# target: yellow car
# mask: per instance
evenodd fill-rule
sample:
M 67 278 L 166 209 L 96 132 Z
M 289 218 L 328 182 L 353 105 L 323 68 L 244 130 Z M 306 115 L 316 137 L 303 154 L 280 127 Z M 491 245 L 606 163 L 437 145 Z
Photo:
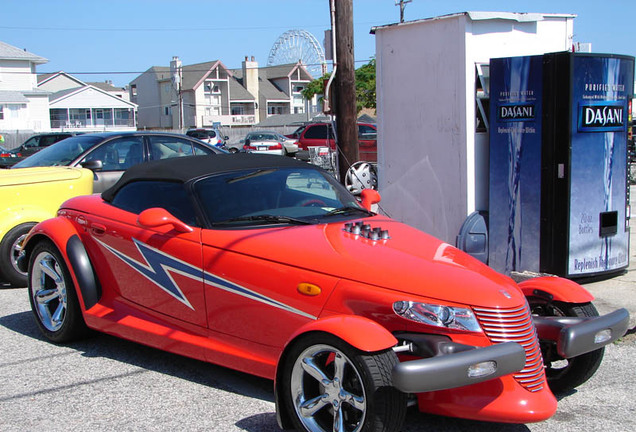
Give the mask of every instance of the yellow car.
M 26 275 L 17 268 L 17 259 L 21 250 L 22 242 L 31 228 L 38 222 L 54 217 L 61 204 L 73 196 L 92 194 L 93 190 L 93 172 L 83 168 L 59 167 L 36 167 L 17 170 L 0 170 L 0 281 L 9 283 L 14 286 L 25 287 L 27 282 Z

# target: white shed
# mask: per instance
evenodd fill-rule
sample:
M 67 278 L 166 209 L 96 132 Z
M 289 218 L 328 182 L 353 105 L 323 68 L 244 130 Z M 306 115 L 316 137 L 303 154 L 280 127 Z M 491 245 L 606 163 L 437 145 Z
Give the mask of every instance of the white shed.
M 453 244 L 467 215 L 477 210 L 488 210 L 488 141 L 487 122 L 488 102 L 488 66 L 490 58 L 529 55 L 572 50 L 573 14 L 508 13 L 500 12 L 465 12 L 456 14 L 372 28 L 376 38 L 376 71 L 378 130 L 378 176 L 383 209 L 391 216 Z

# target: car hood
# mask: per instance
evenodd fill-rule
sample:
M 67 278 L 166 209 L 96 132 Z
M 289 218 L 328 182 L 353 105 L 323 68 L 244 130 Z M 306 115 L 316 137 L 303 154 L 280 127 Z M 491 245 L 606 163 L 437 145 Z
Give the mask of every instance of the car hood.
M 203 240 L 207 245 L 326 274 L 344 279 L 449 302 L 458 302 L 475 306 L 500 307 L 515 307 L 524 302 L 523 295 L 512 279 L 500 274 L 458 249 L 414 228 L 381 216 L 362 219 L 373 228 L 387 229 L 390 239 L 375 241 L 345 231 L 345 222 L 326 224 L 248 230 L 204 231 Z
M 10 186 L 37 183 L 74 180 L 80 178 L 85 170 L 91 172 L 82 168 L 64 167 L 33 167 L 29 168 L 23 168 L 0 170 L 0 186 Z

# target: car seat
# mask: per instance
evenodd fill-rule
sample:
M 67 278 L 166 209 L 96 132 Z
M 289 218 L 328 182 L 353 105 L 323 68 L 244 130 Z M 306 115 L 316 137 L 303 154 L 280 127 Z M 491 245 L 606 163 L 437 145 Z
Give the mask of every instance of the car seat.
M 125 159 L 124 168 L 128 168 L 134 165 L 141 163 L 143 160 L 142 148 L 140 143 L 133 143 L 130 147 Z

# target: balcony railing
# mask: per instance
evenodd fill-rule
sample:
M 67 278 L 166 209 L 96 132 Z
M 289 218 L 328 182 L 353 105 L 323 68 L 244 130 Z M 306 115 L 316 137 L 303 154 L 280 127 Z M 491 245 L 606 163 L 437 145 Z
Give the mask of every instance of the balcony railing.
M 233 125 L 251 125 L 256 123 L 256 117 L 252 114 L 246 115 L 206 115 L 202 116 L 202 126 L 211 126 L 215 123 L 219 123 L 226 126 Z
M 92 121 L 88 119 L 78 120 L 51 120 L 51 129 L 61 129 L 65 130 L 74 129 L 92 129 L 99 128 L 97 129 L 119 128 L 123 127 L 130 128 L 135 128 L 135 123 L 133 119 L 96 119 Z

